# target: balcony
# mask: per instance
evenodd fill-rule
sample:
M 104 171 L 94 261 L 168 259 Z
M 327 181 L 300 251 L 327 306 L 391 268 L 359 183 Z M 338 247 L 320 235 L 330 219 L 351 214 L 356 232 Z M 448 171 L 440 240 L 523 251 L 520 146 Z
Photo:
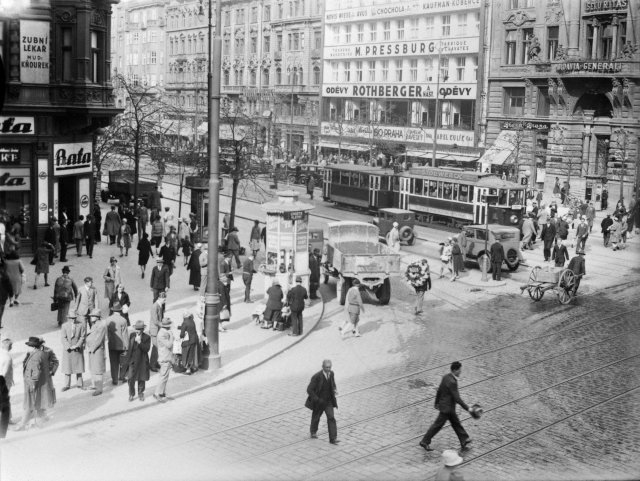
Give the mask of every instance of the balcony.
M 313 59 L 317 59 L 321 58 L 322 54 L 322 50 L 320 49 L 312 49 L 311 52 L 311 58 Z
M 274 54 L 274 60 L 279 61 L 281 61 L 283 56 L 282 55 L 282 51 L 275 51 Z

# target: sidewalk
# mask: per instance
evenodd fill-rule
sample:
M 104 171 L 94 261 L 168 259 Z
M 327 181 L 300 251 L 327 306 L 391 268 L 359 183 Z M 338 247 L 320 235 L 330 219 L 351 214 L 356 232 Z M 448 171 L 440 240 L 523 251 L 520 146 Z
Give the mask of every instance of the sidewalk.
M 237 279 L 232 286 L 232 320 L 226 324 L 227 331 L 218 333 L 222 366 L 219 370 L 199 371 L 192 375 L 171 373 L 167 388 L 168 402 L 173 402 L 180 397 L 221 383 L 262 364 L 305 339 L 321 319 L 324 311 L 323 300 L 314 301 L 304 310 L 304 333 L 298 337 L 287 336 L 287 332 L 260 329 L 252 320 L 252 313 L 263 300 L 262 294 L 254 295 L 252 304 L 243 303 L 244 285 Z M 104 376 L 104 390 L 102 396 L 92 396 L 93 391 L 73 388 L 63 393 L 61 389 L 64 381 L 64 376 L 59 369 L 54 378 L 57 398 L 56 406 L 47 412 L 51 418 L 42 429 L 34 428 L 20 432 L 10 431 L 5 442 L 43 432 L 69 428 L 123 413 L 154 406 L 158 402 L 152 397 L 159 374 L 151 372 L 151 377 L 146 386 L 144 403 L 137 398 L 132 402 L 128 402 L 128 387 L 126 383 L 113 387 L 109 371 Z M 23 383 L 22 364 L 27 348 L 24 340 L 14 340 L 13 356 L 15 384 L 11 391 L 12 411 L 14 420 L 22 417 Z M 195 308 L 198 294 L 167 305 L 166 316 L 173 320 L 174 336 L 185 312 Z M 44 335 L 46 346 L 52 349 L 61 361 L 62 349 L 59 330 Z M 259 274 L 254 277 L 253 289 L 257 293 L 262 293 L 264 278 Z M 143 319 L 148 328 L 149 310 L 132 314 L 131 319 Z M 85 364 L 84 385 L 86 389 L 90 384 L 87 355 Z M 75 380 L 72 375 L 72 387 Z

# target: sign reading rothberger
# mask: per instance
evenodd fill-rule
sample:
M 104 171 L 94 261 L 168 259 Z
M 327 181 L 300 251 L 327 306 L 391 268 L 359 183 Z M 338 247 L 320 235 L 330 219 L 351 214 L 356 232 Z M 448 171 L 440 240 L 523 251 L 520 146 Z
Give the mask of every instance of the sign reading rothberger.
M 444 54 L 478 53 L 479 49 L 479 41 L 478 37 L 472 37 L 468 38 L 448 39 L 436 41 L 409 41 L 355 45 L 324 47 L 324 59 L 343 59 L 359 57 L 370 58 L 384 58 L 390 56 L 396 57 L 401 56 L 430 55 L 437 56 L 440 49 Z
M 327 122 L 321 122 L 321 135 L 351 137 L 357 137 L 361 143 L 365 143 L 370 139 L 402 142 L 433 143 L 434 130 L 426 128 L 398 127 L 390 126 L 344 123 L 340 127 L 337 123 Z M 474 147 L 474 131 L 442 129 L 438 131 L 437 138 L 438 144 L 447 145 L 456 145 L 466 147 Z
M 21 20 L 20 25 L 20 79 L 22 83 L 49 84 L 49 65 L 50 67 L 49 38 L 50 24 L 48 22 L 25 20 Z
M 323 95 L 327 97 L 391 98 L 413 99 L 430 98 L 435 98 L 436 83 L 428 84 L 399 84 L 395 85 L 373 84 L 355 84 L 351 85 L 337 84 L 327 84 L 323 85 Z M 476 84 L 448 84 L 443 86 L 441 82 L 439 90 L 439 95 L 441 99 L 476 99 Z
M 55 176 L 59 176 L 83 174 L 92 172 L 92 146 L 91 142 L 82 142 L 80 143 L 54 144 L 53 172 Z

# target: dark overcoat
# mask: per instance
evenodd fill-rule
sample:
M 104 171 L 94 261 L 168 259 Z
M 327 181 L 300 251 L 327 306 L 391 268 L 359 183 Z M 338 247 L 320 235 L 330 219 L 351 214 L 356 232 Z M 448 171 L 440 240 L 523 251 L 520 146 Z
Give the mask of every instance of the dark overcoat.
M 192 253 L 189 260 L 187 268 L 190 271 L 189 276 L 189 284 L 194 286 L 199 287 L 201 283 L 201 267 L 199 259 L 201 255 L 201 249 L 195 249 Z
M 336 397 L 335 398 L 336 386 L 335 379 L 333 371 L 330 371 L 329 380 L 331 384 L 331 399 L 327 400 L 321 398 L 323 383 L 327 381 L 323 370 L 322 370 L 313 375 L 307 388 L 308 396 L 304 406 L 312 410 L 327 402 L 331 402 L 331 404 L 334 408 L 338 408 Z
M 143 332 L 141 336 L 141 343 L 135 342 L 136 332 L 130 333 L 129 342 L 129 347 L 127 353 L 128 379 L 138 381 L 148 381 L 150 377 L 150 368 L 149 353 L 151 345 L 151 339 L 149 335 Z

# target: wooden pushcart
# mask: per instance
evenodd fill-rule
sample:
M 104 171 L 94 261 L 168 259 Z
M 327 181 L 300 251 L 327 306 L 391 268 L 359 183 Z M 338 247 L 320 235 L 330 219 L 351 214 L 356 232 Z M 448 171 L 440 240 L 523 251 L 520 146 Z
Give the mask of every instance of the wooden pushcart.
M 535 301 L 540 301 L 546 291 L 553 290 L 557 293 L 559 302 L 563 304 L 568 304 L 575 296 L 575 291 L 576 277 L 573 271 L 567 268 L 562 268 L 544 269 L 539 266 L 535 266 L 531 271 L 527 285 L 520 286 L 521 292 L 527 291 L 530 297 Z

